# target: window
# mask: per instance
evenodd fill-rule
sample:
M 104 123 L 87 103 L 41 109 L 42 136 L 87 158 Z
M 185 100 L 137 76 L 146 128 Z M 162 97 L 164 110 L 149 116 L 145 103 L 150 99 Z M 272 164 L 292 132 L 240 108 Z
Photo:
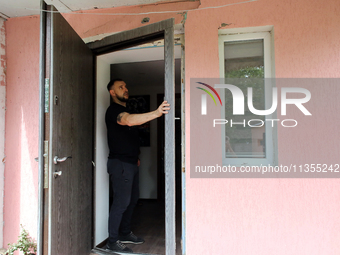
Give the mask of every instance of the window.
M 272 63 L 271 32 L 258 32 L 244 33 L 236 34 L 234 30 L 232 34 L 219 35 L 220 74 L 225 80 L 224 84 L 231 84 L 236 86 L 242 90 L 245 100 L 244 115 L 233 115 L 233 100 L 232 93 L 227 89 L 220 89 L 221 96 L 223 103 L 222 118 L 228 121 L 228 124 L 222 126 L 222 152 L 224 165 L 237 165 L 235 166 L 247 165 L 276 164 L 275 158 L 277 125 L 265 120 L 276 119 L 276 114 L 266 115 L 254 115 L 248 108 L 248 97 L 250 97 L 253 107 L 258 110 L 265 110 L 270 108 L 272 104 L 272 89 L 273 85 L 272 81 Z M 252 88 L 252 95 L 248 94 L 248 88 Z

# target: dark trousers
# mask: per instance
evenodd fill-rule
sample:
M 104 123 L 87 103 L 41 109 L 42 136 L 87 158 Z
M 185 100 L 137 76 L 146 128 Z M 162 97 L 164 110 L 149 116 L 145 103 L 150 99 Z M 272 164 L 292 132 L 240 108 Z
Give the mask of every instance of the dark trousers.
M 131 219 L 135 205 L 136 205 L 139 198 L 139 170 L 137 165 L 132 164 L 121 161 L 117 159 L 108 159 L 107 168 L 112 186 L 113 192 L 113 202 L 110 210 L 109 219 L 109 242 L 112 243 L 116 242 L 119 238 L 118 239 L 119 234 L 125 235 L 131 233 Z

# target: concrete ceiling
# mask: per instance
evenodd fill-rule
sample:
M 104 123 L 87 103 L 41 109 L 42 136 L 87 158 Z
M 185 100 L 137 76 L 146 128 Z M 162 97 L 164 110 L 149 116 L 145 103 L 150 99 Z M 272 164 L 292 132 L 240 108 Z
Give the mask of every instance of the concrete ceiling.
M 45 2 L 48 4 L 53 4 L 60 12 L 65 13 L 74 11 L 96 9 L 105 8 L 109 8 L 122 6 L 141 5 L 152 4 L 162 2 L 178 2 L 178 0 L 114 0 L 52 0 L 46 0 Z M 0 16 L 5 18 L 9 18 L 23 16 L 35 15 L 39 14 L 40 4 L 40 0 L 0 0 Z M 184 0 L 187 1 L 193 1 L 191 0 Z

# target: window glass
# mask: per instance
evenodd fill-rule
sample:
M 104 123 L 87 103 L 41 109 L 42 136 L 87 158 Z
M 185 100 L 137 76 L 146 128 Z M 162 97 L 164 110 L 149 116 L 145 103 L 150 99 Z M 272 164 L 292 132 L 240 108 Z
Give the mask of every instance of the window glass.
M 248 110 L 247 103 L 247 88 L 251 87 L 253 90 L 252 100 L 254 108 L 260 110 L 265 108 L 264 63 L 264 44 L 263 39 L 257 39 L 255 40 L 232 41 L 224 42 L 224 71 L 226 82 L 237 86 L 241 89 L 245 97 L 245 115 L 233 115 L 232 93 L 226 89 L 225 96 L 225 118 L 233 122 L 233 126 L 226 126 L 225 131 L 225 158 L 266 158 L 265 137 L 265 116 L 255 115 Z M 247 123 L 250 119 L 252 128 Z

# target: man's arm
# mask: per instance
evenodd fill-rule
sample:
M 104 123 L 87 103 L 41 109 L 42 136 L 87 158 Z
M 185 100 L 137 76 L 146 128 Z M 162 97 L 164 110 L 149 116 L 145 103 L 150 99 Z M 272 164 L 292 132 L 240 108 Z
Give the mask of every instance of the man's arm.
M 156 110 L 151 112 L 139 114 L 130 114 L 126 112 L 124 112 L 120 113 L 117 117 L 117 123 L 121 125 L 125 125 L 130 126 L 140 125 L 157 118 L 163 115 L 163 114 L 167 114 L 170 109 L 170 104 L 167 103 L 167 101 L 164 101 Z

